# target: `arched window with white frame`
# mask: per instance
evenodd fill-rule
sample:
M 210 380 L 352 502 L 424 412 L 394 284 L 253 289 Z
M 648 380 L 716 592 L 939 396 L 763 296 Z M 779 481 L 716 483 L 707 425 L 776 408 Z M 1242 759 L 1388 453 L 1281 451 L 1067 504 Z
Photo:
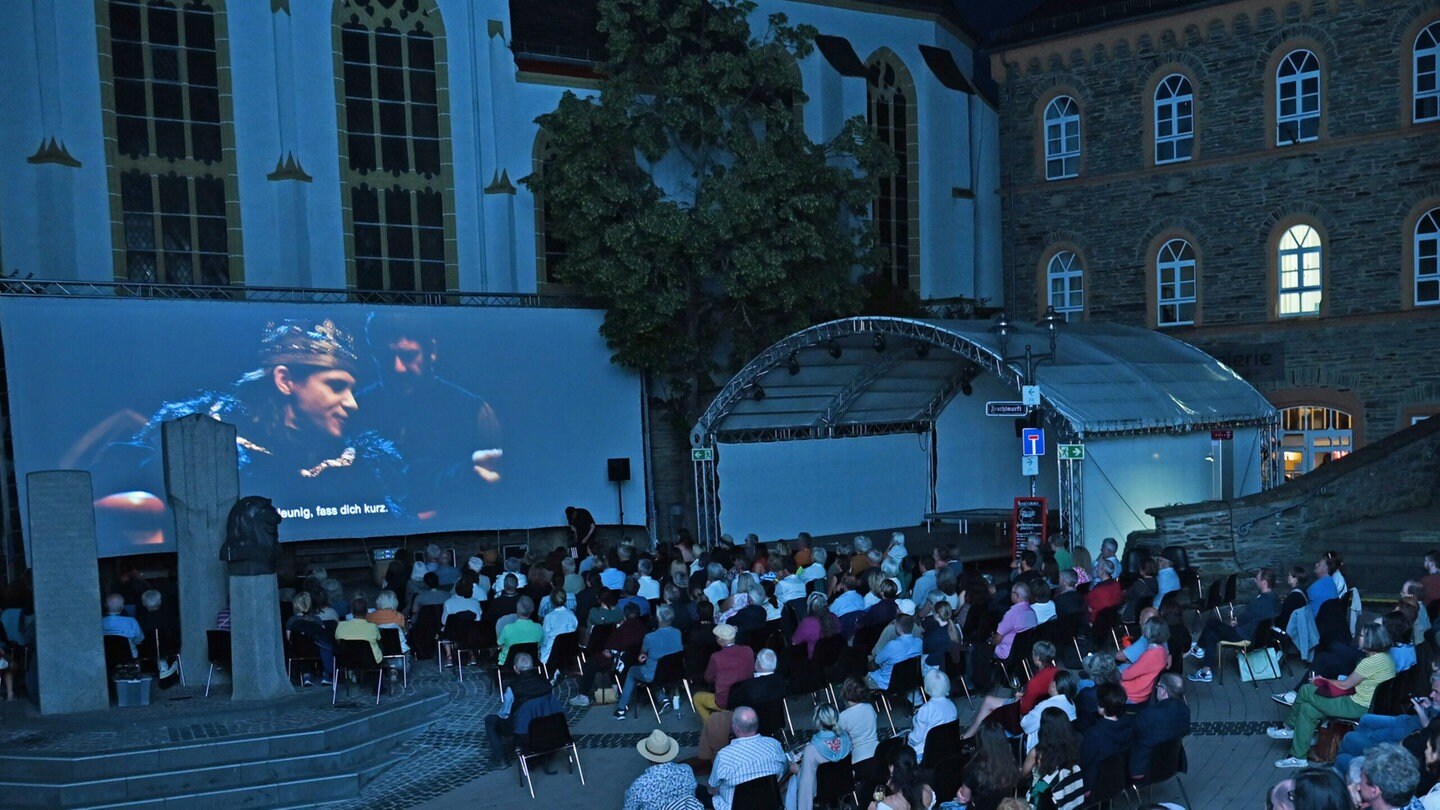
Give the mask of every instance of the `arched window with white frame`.
M 1414 302 L 1416 306 L 1431 306 L 1440 304 L 1440 208 L 1433 208 L 1418 219 L 1414 234 L 1414 265 L 1415 271 Z
M 1415 39 L 1413 50 L 1413 122 L 1418 123 L 1440 121 L 1440 20 L 1424 28 Z
M 1156 88 L 1154 105 L 1155 163 L 1160 164 L 1189 160 L 1193 152 L 1194 136 L 1194 98 L 1192 85 L 1188 78 L 1180 74 L 1170 74 Z
M 1354 420 L 1351 414 L 1339 409 L 1318 405 L 1301 405 L 1281 409 L 1281 441 L 1285 480 L 1292 480 L 1349 454 L 1354 448 Z
M 1045 152 L 1046 162 L 1046 180 L 1052 180 L 1071 178 L 1078 176 L 1081 155 L 1080 110 L 1075 100 L 1068 96 L 1060 96 L 1049 102 L 1044 111 Z
M 1047 267 L 1047 305 L 1063 316 L 1068 321 L 1078 319 L 1084 309 L 1083 292 L 1083 266 L 1077 254 L 1072 251 L 1062 251 L 1055 254 L 1049 261 Z
M 1281 236 L 1278 249 L 1278 314 L 1282 317 L 1316 315 L 1320 312 L 1322 297 L 1322 246 L 1319 232 L 1309 225 L 1297 224 L 1287 229 Z
M 1319 59 L 1312 51 L 1301 49 L 1288 53 L 1278 66 L 1276 76 L 1276 143 L 1280 146 L 1316 140 L 1319 136 L 1321 108 L 1321 80 Z
M 1161 327 L 1189 325 L 1194 325 L 1197 299 L 1197 264 L 1193 247 L 1185 239 L 1171 239 L 1161 246 L 1156 259 L 1157 295 L 1157 325 Z

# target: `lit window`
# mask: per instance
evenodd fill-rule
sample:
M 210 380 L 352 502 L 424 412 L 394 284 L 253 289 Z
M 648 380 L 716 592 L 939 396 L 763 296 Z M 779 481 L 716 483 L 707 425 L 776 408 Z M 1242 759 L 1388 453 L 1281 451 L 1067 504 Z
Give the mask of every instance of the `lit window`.
M 1415 276 L 1415 305 L 1431 305 L 1440 304 L 1440 207 L 1429 211 L 1418 220 L 1415 232 L 1414 258 Z
M 1194 251 L 1190 244 L 1182 239 L 1171 239 L 1162 246 L 1157 256 L 1157 321 L 1159 326 L 1190 325 L 1194 323 L 1196 303 L 1196 263 Z
M 1276 77 L 1277 130 L 1276 141 L 1278 146 L 1314 140 L 1319 137 L 1320 110 L 1321 106 L 1320 89 L 1320 62 L 1312 51 L 1298 50 L 1287 55 L 1280 63 Z
M 1285 231 L 1280 240 L 1278 254 L 1278 271 L 1279 315 L 1283 317 L 1319 314 L 1322 295 L 1322 261 L 1320 236 L 1315 229 L 1307 225 L 1296 225 Z
M 182 9 L 171 3 L 112 0 L 107 3 L 110 61 L 113 79 L 111 112 L 116 140 L 113 167 L 123 225 L 123 276 L 133 281 L 190 284 L 225 285 L 231 281 L 228 206 L 234 186 L 222 141 L 223 123 L 219 84 L 221 56 L 216 39 L 218 0 L 186 3 Z
M 1440 21 L 1431 24 L 1421 31 L 1414 44 L 1413 70 L 1414 87 L 1413 120 L 1417 123 L 1440 120 L 1440 63 L 1440 31 Z
M 1047 266 L 1048 305 L 1064 316 L 1067 321 L 1083 312 L 1083 268 L 1077 255 L 1070 251 L 1062 251 L 1053 256 Z
M 356 0 L 336 3 L 336 12 L 342 20 L 340 39 L 346 156 L 342 169 L 351 210 L 353 279 L 356 289 L 440 292 L 448 288 L 444 195 L 449 171 L 443 160 L 437 65 L 439 14 L 434 9 L 404 17 L 403 30 L 397 28 L 385 8 Z
M 1157 88 L 1155 96 L 1155 160 L 1157 164 L 1184 161 L 1190 159 L 1193 150 L 1194 132 L 1193 106 L 1194 102 L 1191 83 L 1185 76 L 1173 74 L 1164 79 Z
M 910 193 L 912 145 L 909 125 L 913 104 L 914 92 L 903 72 L 888 59 L 880 58 L 870 65 L 867 89 L 869 123 L 875 136 L 895 157 L 896 172 L 879 178 L 874 214 L 880 248 L 884 257 L 882 271 L 895 288 L 909 288 L 911 267 L 910 240 L 913 202 Z
M 1303 405 L 1281 409 L 1282 435 L 1281 439 L 1285 479 L 1293 479 L 1349 454 L 1353 449 L 1353 419 L 1349 413 L 1328 407 Z
M 1048 180 L 1064 179 L 1078 176 L 1081 151 L 1080 136 L 1080 118 L 1079 107 L 1071 97 L 1061 95 L 1047 105 L 1044 115 L 1046 167 L 1046 176 Z

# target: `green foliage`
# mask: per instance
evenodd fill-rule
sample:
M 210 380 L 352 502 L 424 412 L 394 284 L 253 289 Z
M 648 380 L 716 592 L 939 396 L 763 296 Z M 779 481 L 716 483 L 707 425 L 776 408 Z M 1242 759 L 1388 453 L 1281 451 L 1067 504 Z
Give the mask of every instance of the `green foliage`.
M 795 110 L 805 100 L 795 59 L 810 54 L 817 31 L 806 25 L 791 26 L 782 14 L 771 15 L 763 38 L 753 37 L 748 23 L 756 4 L 747 0 L 600 0 L 601 24 L 608 52 L 598 99 L 566 93 L 556 110 L 539 118 L 554 155 L 543 174 L 522 180 L 544 199 L 567 253 L 551 275 L 602 301 L 609 311 L 602 329 L 617 362 L 655 375 L 685 419 L 697 417 L 697 392 L 712 385 L 712 374 L 727 371 L 787 333 L 855 311 L 863 296 L 852 280 L 879 267 L 873 229 L 866 216 L 875 188 L 868 178 L 892 171 L 893 157 L 871 139 L 864 119 L 852 119 L 831 143 L 811 143 Z

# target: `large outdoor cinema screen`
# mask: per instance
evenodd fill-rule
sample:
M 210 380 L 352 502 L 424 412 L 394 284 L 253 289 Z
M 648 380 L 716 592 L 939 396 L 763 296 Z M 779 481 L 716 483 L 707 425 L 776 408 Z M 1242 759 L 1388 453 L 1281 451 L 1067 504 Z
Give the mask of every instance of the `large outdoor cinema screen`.
M 603 523 L 617 492 L 606 476 L 606 459 L 624 457 L 642 471 L 641 390 L 638 376 L 615 365 L 598 331 L 603 313 L 590 310 L 527 308 L 438 308 L 245 302 L 199 302 L 11 297 L 0 299 L 15 464 L 25 526 L 25 475 L 36 470 L 81 469 L 92 472 L 99 555 L 110 556 L 173 550 L 161 445 L 162 423 L 197 413 L 236 426 L 241 495 L 269 496 L 281 512 L 283 541 L 563 525 L 566 504 L 587 505 Z M 626 501 L 643 504 L 644 481 L 629 481 Z

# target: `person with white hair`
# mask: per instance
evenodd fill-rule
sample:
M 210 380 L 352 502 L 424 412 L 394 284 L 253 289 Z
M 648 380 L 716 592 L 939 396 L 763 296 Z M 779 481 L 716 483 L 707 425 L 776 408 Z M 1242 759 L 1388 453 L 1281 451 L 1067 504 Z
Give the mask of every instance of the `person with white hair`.
M 812 563 L 797 574 L 806 582 L 817 580 L 824 581 L 827 576 L 827 569 L 828 551 L 823 547 L 816 547 L 811 550 Z
M 872 564 L 869 555 L 874 548 L 868 536 L 860 535 L 854 538 L 853 544 L 854 552 L 850 560 L 850 572 L 859 578 Z
M 523 560 L 515 557 L 505 559 L 504 570 L 506 576 L 514 576 L 516 580 L 516 589 L 522 590 L 528 586 L 528 579 L 522 571 L 523 565 Z M 506 577 L 497 575 L 493 588 L 494 594 L 499 595 L 505 587 L 503 581 Z
M 130 649 L 132 657 L 137 655 L 137 647 L 145 638 L 139 624 L 134 618 L 124 615 L 125 602 L 123 595 L 112 593 L 105 598 L 105 612 L 101 623 L 103 635 L 113 635 L 125 638 L 130 642 Z
M 731 596 L 730 588 L 725 578 L 725 568 L 717 562 L 710 562 L 706 568 L 706 572 L 708 583 L 704 589 L 704 594 L 718 611 L 722 602 Z
M 926 738 L 931 729 L 946 723 L 958 721 L 958 714 L 955 704 L 949 697 L 951 685 L 949 678 L 942 670 L 930 670 L 925 674 L 923 683 L 926 701 L 915 713 L 911 730 L 907 738 L 907 743 L 915 752 L 917 759 L 923 760 Z
M 904 533 L 900 531 L 894 531 L 891 536 L 891 542 L 886 552 L 885 556 L 895 560 L 897 564 L 909 553 L 906 547 L 906 537 Z
M 638 595 L 645 600 L 657 600 L 661 597 L 660 584 L 653 576 L 653 563 L 650 559 L 642 558 L 636 562 L 638 590 Z

